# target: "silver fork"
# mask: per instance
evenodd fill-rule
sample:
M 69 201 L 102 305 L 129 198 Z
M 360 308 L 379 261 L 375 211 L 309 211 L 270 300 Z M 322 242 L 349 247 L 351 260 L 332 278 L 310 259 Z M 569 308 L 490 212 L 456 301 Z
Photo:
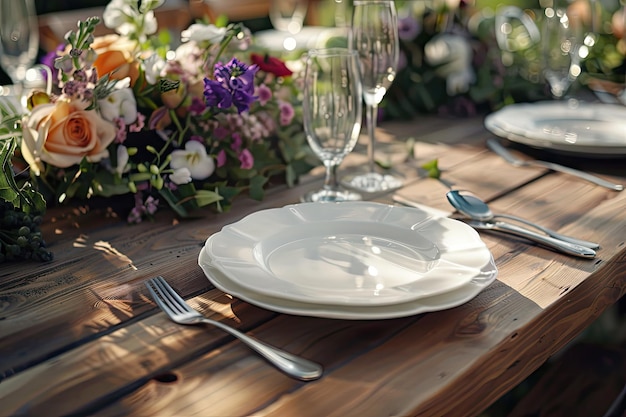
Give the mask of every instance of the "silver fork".
M 622 191 L 625 187 L 621 184 L 616 184 L 583 171 L 560 165 L 555 163 L 531 159 L 525 160 L 518 158 L 511 153 L 495 139 L 492 138 L 487 140 L 486 144 L 490 149 L 503 158 L 512 165 L 520 167 L 527 166 L 535 166 L 541 167 L 575 176 L 593 183 L 610 189 L 616 191 Z
M 251 337 L 237 330 L 218 321 L 212 320 L 205 317 L 186 303 L 161 276 L 147 280 L 145 284 L 156 303 L 169 317 L 173 321 L 179 324 L 188 325 L 202 324 L 202 323 L 214 325 L 237 338 L 285 373 L 297 379 L 308 381 L 318 379 L 323 373 L 323 367 L 316 363 L 281 350 Z

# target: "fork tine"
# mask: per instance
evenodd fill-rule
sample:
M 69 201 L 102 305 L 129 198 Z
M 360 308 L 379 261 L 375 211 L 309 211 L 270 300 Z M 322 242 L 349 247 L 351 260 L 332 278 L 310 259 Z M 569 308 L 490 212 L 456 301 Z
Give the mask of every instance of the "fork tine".
M 185 313 L 176 302 L 172 298 L 170 294 L 167 289 L 160 280 L 154 278 L 149 280 L 154 289 L 155 293 L 160 301 L 162 309 L 172 318 L 172 316 L 183 314 Z
M 197 311 L 191 308 L 177 292 L 166 282 L 162 276 L 158 276 L 153 279 L 159 289 L 166 299 L 171 305 L 175 311 L 182 313 L 197 313 Z
M 145 282 L 145 284 L 149 291 L 153 299 L 159 308 L 165 312 L 168 316 L 172 316 L 173 312 L 169 306 L 163 301 L 163 297 L 161 296 L 160 292 L 156 286 L 156 283 L 151 279 Z

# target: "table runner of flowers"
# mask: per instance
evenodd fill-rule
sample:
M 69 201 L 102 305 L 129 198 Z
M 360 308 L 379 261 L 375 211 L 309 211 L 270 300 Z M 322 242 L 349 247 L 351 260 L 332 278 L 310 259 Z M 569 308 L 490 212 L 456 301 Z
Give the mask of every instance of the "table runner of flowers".
M 33 95 L 26 113 L 6 101 L 0 101 L 0 252 L 0 259 L 51 259 L 38 230 L 46 206 L 95 197 L 129 196 L 128 222 L 140 222 L 167 205 L 181 217 L 190 216 L 198 208 L 226 211 L 242 192 L 260 200 L 273 179 L 292 186 L 318 162 L 305 143 L 299 103 L 300 79 L 281 61 L 282 53 L 258 50 L 248 29 L 241 25 L 198 22 L 181 33 L 180 39 L 172 39 L 168 31 L 158 31 L 154 13 L 164 0 L 111 0 L 101 17 L 81 22 L 47 61 L 54 74 L 52 92 Z M 528 43 L 523 33 L 511 32 L 516 49 L 504 52 L 499 46 L 494 33 L 498 2 L 461 0 L 422 2 L 398 0 L 401 55 L 398 73 L 381 106 L 381 118 L 413 118 L 427 112 L 456 117 L 483 114 L 514 102 L 550 99 L 549 91 L 539 71 L 539 44 Z M 610 93 L 607 98 L 626 100 L 624 77 L 626 49 L 623 9 L 618 0 L 606 0 L 596 12 L 602 22 L 575 88 Z M 574 0 L 569 6 L 589 20 L 591 15 L 588 0 Z M 539 12 L 534 2 L 519 0 L 513 2 L 531 17 Z M 116 34 L 94 38 L 93 28 L 100 23 L 115 30 Z M 439 176 L 436 159 L 421 166 L 429 177 Z M 338 3 L 331 2 L 330 13 L 336 20 Z M 334 39 L 344 46 L 346 39 Z
M 2 229 L 0 236 L 0 259 L 51 259 L 51 254 L 45 248 L 38 226 L 47 205 L 100 196 L 132 195 L 135 203 L 129 209 L 128 222 L 139 222 L 155 213 L 159 207 L 167 205 L 181 217 L 189 216 L 196 208 L 207 207 L 219 211 L 228 210 L 235 196 L 245 192 L 259 201 L 272 177 L 291 186 L 317 163 L 305 144 L 299 104 L 299 80 L 280 59 L 254 51 L 250 32 L 241 24 L 217 25 L 197 22 L 181 33 L 180 46 L 172 50 L 166 35 L 158 34 L 154 12 L 165 0 L 112 0 L 103 12 L 103 23 L 118 33 L 99 37 L 92 35 L 101 18 L 95 17 L 78 22 L 77 29 L 66 34 L 66 42 L 47 58 L 53 78 L 52 92 L 36 91 L 29 98 L 25 114 L 6 103 L 1 107 L 2 133 L 0 167 L 4 173 L 0 190 Z

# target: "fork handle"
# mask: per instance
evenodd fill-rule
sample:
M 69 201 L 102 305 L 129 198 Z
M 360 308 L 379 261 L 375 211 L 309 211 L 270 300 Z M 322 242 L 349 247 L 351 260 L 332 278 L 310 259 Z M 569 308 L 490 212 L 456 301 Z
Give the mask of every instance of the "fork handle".
M 237 330 L 218 321 L 215 321 L 204 317 L 201 322 L 218 327 L 238 339 L 285 373 L 297 379 L 305 381 L 310 381 L 320 378 L 323 372 L 322 366 L 316 363 L 284 351 L 264 343 Z
M 550 162 L 537 160 L 530 160 L 523 162 L 526 164 L 547 168 L 551 170 L 560 172 L 575 176 L 593 183 L 615 191 L 621 191 L 624 189 L 623 185 L 614 183 L 603 179 L 589 173 Z

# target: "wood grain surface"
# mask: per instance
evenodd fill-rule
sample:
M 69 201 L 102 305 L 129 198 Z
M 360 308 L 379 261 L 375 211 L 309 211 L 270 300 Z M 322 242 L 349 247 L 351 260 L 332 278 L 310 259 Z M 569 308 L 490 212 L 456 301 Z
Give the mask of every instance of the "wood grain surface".
M 444 311 L 386 320 L 335 320 L 275 313 L 239 300 L 214 288 L 198 265 L 198 255 L 207 237 L 257 210 L 297 203 L 304 192 L 320 186 L 320 170 L 316 170 L 296 187 L 274 186 L 262 202 L 241 198 L 229 213 L 201 212 L 194 219 L 177 219 L 166 208 L 159 211 L 154 221 L 126 225 L 123 200 L 96 201 L 49 209 L 43 231 L 56 259 L 49 263 L 0 264 L 0 404 L 5 415 L 189 416 L 475 416 L 543 364 L 626 292 L 626 194 L 606 190 L 575 178 L 541 169 L 513 167 L 486 149 L 483 142 L 489 137 L 480 118 L 462 119 L 426 118 L 410 122 L 381 125 L 377 153 L 393 162 L 393 172 L 405 177 L 405 186 L 399 191 L 365 196 L 370 200 L 392 204 L 394 194 L 460 218 L 444 197 L 450 187 L 472 191 L 490 203 L 492 210 L 519 215 L 564 233 L 602 243 L 596 259 L 589 260 L 570 257 L 514 237 L 481 231 L 481 237 L 492 253 L 499 271 L 497 280 L 470 302 Z M 151 301 L 143 281 L 159 274 L 204 314 L 239 328 L 267 342 L 323 364 L 326 372 L 321 380 L 305 383 L 286 377 L 233 338 L 212 327 L 186 327 L 173 324 Z M 625 160 L 567 160 L 607 178 L 626 182 Z M 365 166 L 364 140 L 342 166 L 343 173 L 356 172 Z M 440 179 L 427 178 L 420 166 L 435 157 L 443 173 Z M 412 158 L 407 156 L 408 138 L 416 139 Z

